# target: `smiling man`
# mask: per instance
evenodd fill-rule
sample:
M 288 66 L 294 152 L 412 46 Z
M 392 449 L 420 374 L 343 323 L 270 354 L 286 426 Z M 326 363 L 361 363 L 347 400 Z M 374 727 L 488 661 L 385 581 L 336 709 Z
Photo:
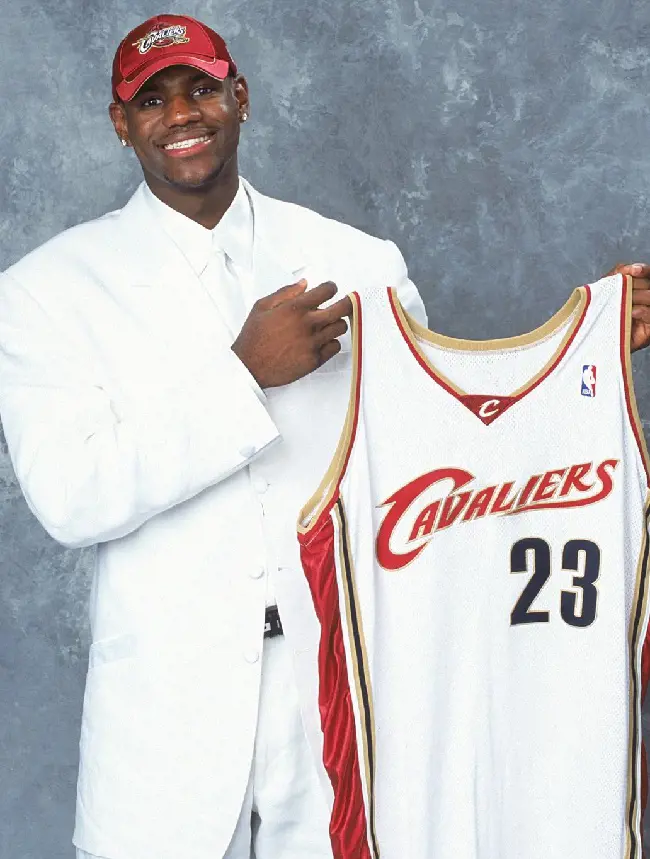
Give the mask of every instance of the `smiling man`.
M 155 196 L 169 206 L 209 229 L 218 223 L 238 190 L 237 150 L 240 124 L 248 119 L 248 87 L 245 79 L 239 74 L 225 43 L 218 34 L 197 22 L 176 15 L 147 21 L 127 36 L 116 52 L 113 68 L 113 92 L 115 100 L 110 107 L 111 118 L 123 145 L 133 147 L 142 167 L 147 186 Z M 216 185 L 226 193 L 205 195 L 205 189 Z M 164 25 L 169 19 L 180 22 L 170 26 Z
M 59 235 L 12 267 L 0 280 L 0 410 L 15 469 L 29 506 L 52 536 L 69 547 L 99 544 L 90 605 L 92 637 L 82 723 L 75 841 L 79 855 L 115 859 L 317 859 L 333 856 L 328 830 L 331 789 L 324 770 L 317 696 L 318 624 L 299 558 L 294 521 L 333 451 L 345 414 L 351 365 L 345 316 L 351 309 L 346 293 L 380 283 L 395 284 L 407 309 L 425 323 L 423 305 L 396 247 L 302 208 L 262 196 L 238 175 L 237 152 L 241 127 L 250 113 L 247 85 L 219 34 L 193 19 L 166 14 L 147 21 L 126 36 L 115 53 L 110 115 L 122 145 L 133 147 L 146 180 L 123 209 Z
M 351 363 L 346 321 L 351 301 L 334 295 L 393 284 L 406 311 L 426 325 L 424 307 L 395 245 L 255 191 L 238 173 L 239 130 L 250 114 L 248 87 L 219 34 L 191 18 L 161 14 L 126 35 L 115 56 L 110 114 L 122 146 L 134 148 L 145 179 L 124 209 L 66 231 L 13 266 L 0 280 L 0 410 L 15 470 L 31 509 L 54 538 L 71 547 L 98 545 L 90 608 L 93 637 L 84 704 L 75 842 L 79 855 L 121 859 L 313 859 L 333 856 L 328 833 L 331 790 L 323 765 L 317 690 L 319 627 L 301 568 L 295 530 L 297 512 L 319 481 L 340 433 L 347 403 Z M 646 345 L 650 335 L 648 266 L 637 268 L 634 346 Z

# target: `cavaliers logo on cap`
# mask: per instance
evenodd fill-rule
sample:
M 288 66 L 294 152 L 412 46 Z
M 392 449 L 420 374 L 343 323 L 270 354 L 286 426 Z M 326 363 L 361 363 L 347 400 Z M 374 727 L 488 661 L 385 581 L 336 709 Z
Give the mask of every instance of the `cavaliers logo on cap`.
M 191 41 L 186 36 L 186 27 L 181 25 L 176 25 L 157 29 L 150 31 L 147 35 L 132 44 L 137 47 L 140 54 L 145 55 L 152 47 L 161 48 L 168 47 L 175 44 L 182 44 Z

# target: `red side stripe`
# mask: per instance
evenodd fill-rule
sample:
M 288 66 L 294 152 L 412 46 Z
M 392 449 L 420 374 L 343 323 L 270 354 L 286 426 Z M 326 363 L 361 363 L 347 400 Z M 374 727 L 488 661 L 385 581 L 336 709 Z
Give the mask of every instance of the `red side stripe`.
M 627 310 L 630 285 L 627 277 L 622 275 L 622 295 L 620 319 L 620 334 L 619 341 L 621 368 L 627 413 L 649 486 L 650 486 L 650 476 L 643 441 L 640 435 L 641 430 L 638 423 L 632 401 L 632 381 L 629 376 L 629 360 L 627 352 L 630 346 L 628 339 L 629 333 L 627 327 Z M 646 697 L 650 676 L 650 628 L 647 628 L 641 654 L 641 706 L 643 706 Z M 641 819 L 643 824 L 646 809 L 648 794 L 648 773 L 645 741 L 641 743 Z M 647 519 L 644 519 L 644 527 L 647 527 Z
M 640 785 L 636 785 L 635 770 L 632 771 L 632 784 L 640 799 L 641 834 L 644 830 L 644 820 L 648 796 L 648 775 L 646 745 L 643 739 L 643 719 L 637 720 L 637 705 L 636 696 L 640 697 L 638 705 L 642 711 L 647 692 L 650 675 L 650 657 L 649 644 L 650 628 L 646 627 L 641 653 L 641 676 L 637 678 L 635 665 L 636 661 L 635 653 L 638 645 L 637 635 L 638 629 L 637 624 L 641 622 L 641 610 L 646 600 L 645 590 L 648 586 L 649 558 L 650 554 L 649 550 L 647 533 L 644 533 L 643 555 L 641 563 L 641 589 L 637 606 L 632 639 L 631 660 L 631 671 L 634 695 L 633 706 L 636 711 L 632 714 L 633 722 L 633 752 L 637 748 L 636 744 L 640 743 Z M 632 845 L 631 857 L 644 857 L 642 845 L 638 844 L 634 832 L 632 818 L 636 800 L 633 794 L 630 808 L 629 829 Z M 644 516 L 644 532 L 648 527 L 650 512 L 647 505 Z M 633 758 L 632 767 L 636 766 Z
M 320 518 L 320 525 L 308 535 L 309 541 L 303 539 L 306 535 L 299 535 L 302 565 L 310 588 L 314 605 L 321 627 L 321 634 L 318 657 L 319 679 L 319 705 L 324 741 L 323 761 L 334 790 L 334 802 L 330 825 L 330 834 L 334 859 L 372 859 L 367 837 L 367 821 L 361 780 L 359 754 L 342 628 L 335 560 L 335 536 L 332 518 Z

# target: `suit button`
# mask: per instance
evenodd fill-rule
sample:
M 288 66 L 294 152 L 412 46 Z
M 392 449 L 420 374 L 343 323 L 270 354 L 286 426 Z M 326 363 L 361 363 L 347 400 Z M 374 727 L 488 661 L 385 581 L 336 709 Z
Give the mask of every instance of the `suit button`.
M 240 448 L 239 452 L 241 456 L 245 459 L 251 458 L 256 452 L 256 447 L 249 445 Z
M 254 664 L 258 661 L 260 656 L 259 651 L 249 651 L 244 654 L 245 660 L 250 664 Z
M 268 481 L 264 477 L 260 476 L 256 476 L 253 481 L 253 487 L 256 492 L 260 494 L 265 493 L 269 486 Z
M 264 575 L 265 571 L 264 567 L 260 567 L 258 568 L 253 568 L 249 574 L 250 578 L 255 579 L 260 579 Z

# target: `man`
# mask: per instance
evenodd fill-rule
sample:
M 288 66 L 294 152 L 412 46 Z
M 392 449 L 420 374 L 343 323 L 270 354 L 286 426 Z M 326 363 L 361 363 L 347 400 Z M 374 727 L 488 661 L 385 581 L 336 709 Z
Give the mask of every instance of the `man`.
M 345 333 L 349 299 L 334 296 L 380 283 L 394 285 L 407 312 L 426 324 L 425 310 L 396 247 L 296 206 L 264 197 L 238 176 L 237 149 L 241 125 L 250 113 L 248 88 L 221 38 L 203 24 L 182 16 L 162 15 L 145 22 L 126 36 L 116 52 L 110 115 L 121 144 L 134 148 L 146 180 L 123 209 L 62 233 L 11 268 L 0 282 L 0 409 L 14 465 L 29 506 L 52 536 L 67 546 L 99 545 L 90 606 L 93 638 L 84 704 L 75 842 L 79 855 L 123 859 L 314 859 L 331 856 L 328 829 L 331 789 L 324 772 L 317 700 L 318 623 L 300 565 L 295 530 L 297 512 L 320 479 L 339 435 L 348 395 L 349 343 Z M 650 266 L 636 269 L 639 305 L 634 336 L 637 348 L 650 340 Z

